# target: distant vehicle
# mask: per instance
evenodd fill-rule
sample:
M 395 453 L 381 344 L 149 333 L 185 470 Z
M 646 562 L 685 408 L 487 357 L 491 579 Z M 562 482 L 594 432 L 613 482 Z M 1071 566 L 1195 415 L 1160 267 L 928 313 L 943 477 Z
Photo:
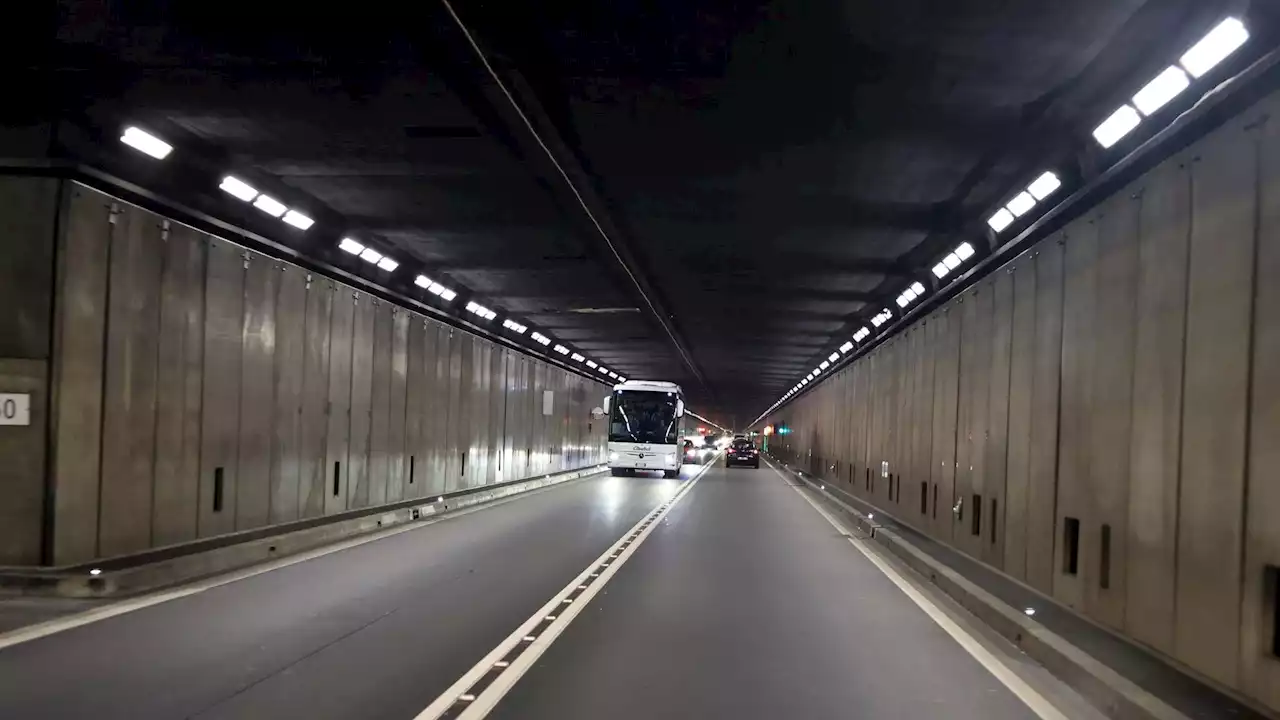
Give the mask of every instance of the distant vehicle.
M 726 453 L 726 467 L 731 467 L 735 465 L 746 465 L 758 469 L 760 465 L 759 453 L 752 441 L 747 438 L 739 436 L 733 440 Z
M 704 446 L 699 447 L 691 440 L 687 438 L 684 442 L 684 462 L 692 464 L 701 464 L 708 448 Z
M 661 471 L 666 478 L 677 478 L 688 449 L 684 444 L 682 428 L 685 411 L 682 389 L 676 384 L 668 382 L 629 380 L 614 386 L 611 396 L 605 399 L 602 411 L 609 416 L 608 448 L 610 469 L 614 476 L 627 476 L 643 470 Z

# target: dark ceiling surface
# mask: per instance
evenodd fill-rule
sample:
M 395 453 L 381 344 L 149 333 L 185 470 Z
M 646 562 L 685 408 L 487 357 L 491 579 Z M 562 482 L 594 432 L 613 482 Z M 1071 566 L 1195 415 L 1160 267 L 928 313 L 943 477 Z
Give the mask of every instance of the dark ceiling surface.
M 1013 191 L 1049 167 L 1069 178 L 1088 163 L 1088 133 L 1136 84 L 1238 2 L 1210 0 L 874 0 L 698 3 L 679 0 L 559 3 L 423 3 L 407 8 L 297 6 L 257 2 L 185 3 L 66 0 L 59 4 L 51 49 L 35 72 L 52 73 L 39 101 L 46 112 L 106 138 L 124 122 L 146 123 L 212 168 L 242 173 L 312 212 L 317 228 L 280 238 L 306 254 L 365 273 L 332 247 L 344 233 L 374 240 L 401 257 L 401 286 L 417 271 L 450 280 L 464 293 L 531 325 L 631 378 L 670 379 L 684 384 L 692 405 L 720 422 L 744 425 L 914 280 L 928 281 L 928 268 L 961 239 L 984 237 L 984 217 Z M 281 231 L 178 172 L 148 170 L 131 158 L 93 157 L 129 178 L 265 233 Z

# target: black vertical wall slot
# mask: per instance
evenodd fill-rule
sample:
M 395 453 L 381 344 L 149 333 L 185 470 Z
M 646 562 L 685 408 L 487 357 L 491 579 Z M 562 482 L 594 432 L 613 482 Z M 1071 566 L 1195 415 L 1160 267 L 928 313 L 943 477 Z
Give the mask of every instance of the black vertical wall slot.
M 1271 608 L 1270 649 L 1272 656 L 1280 659 L 1280 567 L 1270 565 L 1265 568 L 1264 589 L 1264 600 L 1270 603 Z
M 933 485 L 932 493 L 933 497 L 932 498 L 933 509 L 932 516 L 935 520 L 937 516 L 938 500 L 938 485 Z
M 869 492 L 871 488 L 871 469 L 869 465 L 865 470 L 865 487 Z
M 1063 569 L 1064 573 L 1075 576 L 1078 572 L 1079 528 L 1079 520 L 1071 517 L 1064 517 L 1064 538 L 1063 536 L 1064 549 L 1063 553 L 1064 565 Z
M 334 468 L 332 490 L 334 496 L 337 497 L 340 491 L 340 475 L 341 465 L 340 461 L 335 461 Z
M 928 484 L 925 480 L 920 483 L 920 511 L 922 515 L 928 515 Z
M 412 485 L 414 481 L 415 467 L 415 456 L 411 455 L 409 459 L 410 460 L 409 465 L 408 483 Z
M 971 526 L 971 534 L 978 537 L 981 533 L 982 497 L 978 494 L 972 494 L 972 501 Z
M 1101 589 L 1109 589 L 1110 585 L 1111 549 L 1111 526 L 1107 524 L 1103 524 L 1101 528 L 1100 567 L 1100 576 L 1099 581 Z
M 991 506 L 989 519 L 990 531 L 990 541 L 993 546 L 997 543 L 998 507 L 998 502 L 996 498 L 992 498 L 990 502 Z
M 221 512 L 223 507 L 224 483 L 224 467 L 215 467 L 214 472 L 213 505 L 213 512 Z
M 461 462 L 461 476 L 465 477 L 466 466 L 467 454 L 466 452 L 460 452 Z

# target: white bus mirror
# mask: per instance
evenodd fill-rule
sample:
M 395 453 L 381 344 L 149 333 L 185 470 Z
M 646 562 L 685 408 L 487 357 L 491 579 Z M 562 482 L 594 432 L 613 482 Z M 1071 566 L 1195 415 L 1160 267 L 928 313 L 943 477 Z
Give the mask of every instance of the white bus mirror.
M 685 409 L 684 404 L 682 399 L 677 399 L 676 415 L 678 418 L 683 417 Z
M 607 414 L 610 410 L 610 397 L 606 396 L 602 401 L 602 405 L 600 409 L 602 414 Z

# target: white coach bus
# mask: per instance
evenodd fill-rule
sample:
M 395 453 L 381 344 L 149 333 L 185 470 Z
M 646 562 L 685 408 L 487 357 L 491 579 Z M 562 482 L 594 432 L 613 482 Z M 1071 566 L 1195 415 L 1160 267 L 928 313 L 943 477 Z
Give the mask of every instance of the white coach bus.
M 668 478 L 678 477 L 683 459 L 683 419 L 685 411 L 682 389 L 676 384 L 668 382 L 629 380 L 614 386 L 611 396 L 605 398 L 603 412 L 609 418 L 608 435 L 609 465 L 614 476 L 632 475 L 637 471 L 660 471 Z

